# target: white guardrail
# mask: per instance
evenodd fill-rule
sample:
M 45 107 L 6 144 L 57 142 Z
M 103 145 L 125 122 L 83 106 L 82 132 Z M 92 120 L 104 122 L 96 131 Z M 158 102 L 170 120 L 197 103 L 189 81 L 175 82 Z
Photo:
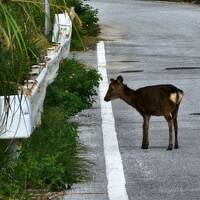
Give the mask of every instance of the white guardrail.
M 55 21 L 53 31 L 52 42 L 54 42 L 52 47 L 47 49 L 47 57 L 46 55 L 44 63 L 40 63 L 32 66 L 29 75 L 29 79 L 22 87 L 21 93 L 19 90 L 19 95 L 17 95 L 6 97 L 0 96 L 0 139 L 13 139 L 28 138 L 36 127 L 41 123 L 41 114 L 43 111 L 43 105 L 46 93 L 47 86 L 52 83 L 57 75 L 60 61 L 68 57 L 70 48 L 72 29 L 72 23 L 68 13 L 64 13 L 60 14 L 55 14 Z

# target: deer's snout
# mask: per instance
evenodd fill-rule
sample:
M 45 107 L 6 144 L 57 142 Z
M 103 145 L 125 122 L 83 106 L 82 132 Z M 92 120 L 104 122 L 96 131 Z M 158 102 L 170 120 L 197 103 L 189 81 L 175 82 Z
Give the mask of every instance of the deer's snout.
M 108 102 L 109 100 L 110 102 L 110 97 L 109 99 L 106 95 L 104 98 L 104 101 Z

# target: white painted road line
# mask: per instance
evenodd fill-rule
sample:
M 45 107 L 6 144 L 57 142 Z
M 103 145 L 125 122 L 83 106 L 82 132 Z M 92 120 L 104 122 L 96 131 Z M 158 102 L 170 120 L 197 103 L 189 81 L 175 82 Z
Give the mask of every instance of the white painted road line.
M 106 167 L 106 172 L 108 183 L 107 189 L 108 191 L 109 200 L 128 200 L 128 197 L 126 189 L 126 182 L 125 180 L 123 166 L 118 144 L 117 136 L 115 128 L 115 121 L 113 115 L 111 102 L 105 102 L 104 99 L 105 94 L 108 88 L 108 81 L 106 67 L 105 69 L 106 64 L 105 53 L 104 42 L 99 42 L 97 45 L 97 54 L 98 66 L 98 70 L 101 75 L 103 79 L 100 83 L 100 99 L 101 109 L 102 123 L 102 127 L 104 147 L 104 151 Z

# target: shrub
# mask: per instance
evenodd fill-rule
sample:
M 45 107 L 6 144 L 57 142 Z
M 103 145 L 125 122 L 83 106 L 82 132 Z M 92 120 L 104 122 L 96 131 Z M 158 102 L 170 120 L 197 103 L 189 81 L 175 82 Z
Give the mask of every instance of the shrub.
M 83 23 L 83 31 L 84 35 L 89 36 L 98 36 L 100 32 L 100 28 L 98 22 L 99 22 L 98 15 L 98 10 L 93 8 L 89 5 L 88 4 L 84 4 L 81 2 L 76 8 L 75 6 L 75 10 L 78 14 Z
M 87 4 L 84 4 L 81 0 L 78 5 L 77 2 L 75 1 L 76 3 L 74 3 L 75 11 L 78 15 L 80 18 L 82 22 L 82 27 L 76 26 L 76 23 L 73 24 L 73 30 L 71 48 L 73 50 L 82 50 L 87 48 L 88 47 L 93 47 L 97 40 L 97 36 L 100 34 L 100 30 L 98 14 L 98 10 L 94 8 Z
M 69 59 L 71 60 L 65 60 L 61 65 L 59 70 L 59 74 L 54 84 L 50 85 L 48 89 L 47 98 L 47 104 L 53 106 L 57 105 L 61 105 L 61 101 L 62 103 L 62 107 L 64 108 L 65 112 L 69 112 L 65 115 L 69 116 L 72 115 L 76 113 L 84 108 L 86 108 L 92 105 L 93 101 L 94 101 L 93 96 L 97 94 L 96 91 L 96 87 L 98 87 L 98 85 L 100 78 L 99 74 L 97 74 L 96 70 L 92 69 L 87 69 L 84 64 L 81 63 L 73 59 Z

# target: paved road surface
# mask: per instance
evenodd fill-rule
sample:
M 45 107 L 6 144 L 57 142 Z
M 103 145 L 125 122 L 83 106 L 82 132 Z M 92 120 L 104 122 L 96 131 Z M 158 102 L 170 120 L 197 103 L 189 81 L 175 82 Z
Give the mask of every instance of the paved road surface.
M 178 150 L 166 151 L 168 143 L 168 127 L 166 121 L 161 117 L 152 117 L 150 124 L 150 148 L 147 150 L 140 150 L 142 138 L 142 119 L 136 111 L 122 101 L 118 100 L 112 102 L 113 110 L 120 153 L 122 158 L 126 183 L 126 187 L 129 200 L 196 200 L 200 199 L 200 96 L 199 88 L 200 84 L 200 46 L 200 7 L 187 4 L 183 4 L 160 2 L 123 0 L 92 0 L 90 4 L 99 9 L 102 28 L 102 37 L 105 41 L 107 68 L 108 78 L 115 78 L 120 74 L 124 77 L 124 81 L 132 88 L 136 88 L 148 85 L 170 83 L 175 85 L 184 90 L 185 94 L 179 113 L 179 139 L 180 147 Z M 108 200 L 106 187 L 107 183 L 104 160 L 101 124 L 100 104 L 98 100 L 93 109 L 84 112 L 88 113 L 89 117 L 80 117 L 80 121 L 85 120 L 88 122 L 80 129 L 82 140 L 92 148 L 88 155 L 96 164 L 93 170 L 94 175 L 92 182 L 78 188 L 74 191 L 90 191 L 97 194 L 67 196 L 66 199 Z M 88 63 L 96 65 L 96 52 L 89 52 L 86 54 L 81 54 L 77 57 Z

